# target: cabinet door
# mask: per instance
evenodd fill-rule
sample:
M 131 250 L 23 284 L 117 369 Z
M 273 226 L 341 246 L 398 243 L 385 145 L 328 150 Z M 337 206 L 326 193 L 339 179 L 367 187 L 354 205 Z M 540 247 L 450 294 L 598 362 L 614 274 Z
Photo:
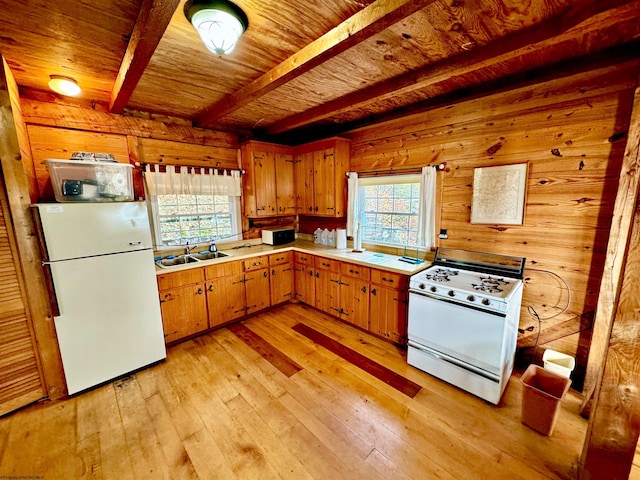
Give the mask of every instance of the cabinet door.
M 321 216 L 335 216 L 336 207 L 335 200 L 335 161 L 333 148 L 326 150 L 313 152 L 314 169 L 313 172 L 314 194 L 314 214 Z
M 371 285 L 370 300 L 371 319 L 369 328 L 371 332 L 389 339 L 396 343 L 405 344 L 406 340 L 407 308 L 407 292 L 398 289 L 388 288 L 376 285 Z
M 292 154 L 282 154 L 280 153 L 275 155 L 275 172 L 276 194 L 277 214 L 282 215 L 292 215 L 296 214 L 296 203 L 294 189 L 294 166 Z
M 281 303 L 291 300 L 293 288 L 293 271 L 290 263 L 286 263 L 270 267 L 270 283 L 271 305 L 275 305 Z
M 205 292 L 203 284 L 196 284 L 160 291 L 160 301 L 163 324 L 165 343 L 169 343 L 205 330 L 208 328 L 208 315 Z
M 255 186 L 256 212 L 257 216 L 272 216 L 277 214 L 276 205 L 276 171 L 275 154 L 271 152 L 263 152 L 255 151 L 253 158 L 253 169 Z
M 269 268 L 263 269 L 245 273 L 246 303 L 246 313 L 249 314 L 262 310 L 270 306 L 270 295 Z
M 315 269 L 306 265 L 297 263 L 294 265 L 295 297 L 298 301 L 315 307 L 316 302 L 315 297 Z
M 221 277 L 208 281 L 206 285 L 209 320 L 209 326 L 212 328 L 229 322 L 245 315 L 245 295 L 244 274 L 233 275 Z
M 315 213 L 314 192 L 314 162 L 313 153 L 305 153 L 299 155 L 294 164 L 295 189 L 296 205 L 296 213 L 303 215 L 311 215 Z
M 338 316 L 340 315 L 340 275 L 325 269 L 316 269 L 316 308 L 333 315 Z
M 365 281 L 355 278 L 342 276 L 340 280 L 340 318 L 361 328 L 367 330 L 369 329 L 369 283 Z

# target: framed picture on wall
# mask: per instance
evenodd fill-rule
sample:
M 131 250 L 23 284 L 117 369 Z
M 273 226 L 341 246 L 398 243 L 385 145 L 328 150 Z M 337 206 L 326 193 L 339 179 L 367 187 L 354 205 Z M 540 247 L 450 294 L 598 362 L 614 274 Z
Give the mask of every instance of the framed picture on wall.
M 527 163 L 485 167 L 474 168 L 473 191 L 471 217 L 471 224 L 492 224 L 521 225 L 523 221 L 528 168 Z

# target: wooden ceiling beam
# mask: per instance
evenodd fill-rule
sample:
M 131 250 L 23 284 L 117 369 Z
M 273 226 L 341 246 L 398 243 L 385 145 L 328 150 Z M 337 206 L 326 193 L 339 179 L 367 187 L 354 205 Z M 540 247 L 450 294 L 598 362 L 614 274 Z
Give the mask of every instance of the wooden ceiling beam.
M 513 62 L 527 68 L 536 66 L 521 61 L 521 57 L 532 53 L 532 45 L 558 37 L 558 45 L 548 45 L 553 48 L 565 41 L 572 42 L 574 37 L 562 36 L 566 32 L 597 15 L 606 11 L 612 11 L 606 18 L 592 21 L 586 27 L 575 32 L 575 39 L 601 30 L 614 31 L 617 25 L 629 20 L 630 16 L 635 17 L 634 8 L 627 8 L 626 13 L 618 10 L 627 4 L 638 5 L 638 1 L 619 0 L 602 2 L 592 1 L 587 4 L 573 5 L 567 8 L 564 13 L 530 28 L 518 32 L 487 45 L 442 61 L 354 92 L 273 123 L 263 130 L 264 135 L 274 136 L 296 128 L 303 127 L 327 118 L 365 106 L 374 102 L 395 97 L 428 87 L 448 82 L 453 77 L 468 76 L 500 65 L 502 73 L 507 62 Z M 584 52 L 575 52 L 573 48 L 568 48 L 566 54 L 568 58 Z M 510 73 L 516 73 L 517 67 L 510 67 Z M 600 48 L 605 48 L 612 45 L 604 44 Z M 611 42 L 615 44 L 615 39 L 611 36 Z
M 211 126 L 217 120 L 242 107 L 330 59 L 375 35 L 403 19 L 433 3 L 436 0 L 377 0 L 325 34 L 297 52 L 271 70 L 239 90 L 204 109 L 197 114 L 194 120 L 198 126 Z
M 109 111 L 113 113 L 121 113 L 132 95 L 168 25 L 176 9 L 180 4 L 180 0 L 143 0 L 136 23 L 134 27 L 116 79 L 111 94 L 109 105 Z

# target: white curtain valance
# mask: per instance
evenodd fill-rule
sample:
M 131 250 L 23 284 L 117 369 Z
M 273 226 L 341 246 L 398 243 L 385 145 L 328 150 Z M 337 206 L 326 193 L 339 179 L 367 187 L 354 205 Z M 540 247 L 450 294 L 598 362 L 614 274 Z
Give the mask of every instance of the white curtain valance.
M 149 195 L 177 194 L 208 195 L 241 196 L 241 188 L 240 171 L 234 170 L 229 171 L 210 168 L 199 168 L 200 172 L 196 174 L 195 167 L 184 167 L 166 166 L 164 173 L 160 171 L 159 165 L 146 164 L 144 172 L 145 184 Z

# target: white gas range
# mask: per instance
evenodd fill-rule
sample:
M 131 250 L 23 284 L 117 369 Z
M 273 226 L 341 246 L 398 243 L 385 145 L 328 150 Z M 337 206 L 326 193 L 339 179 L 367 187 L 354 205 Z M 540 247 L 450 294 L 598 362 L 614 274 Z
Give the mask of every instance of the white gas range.
M 495 404 L 499 402 L 513 368 L 523 286 L 524 258 L 455 249 L 438 248 L 432 267 L 410 277 L 409 287 L 408 363 Z

